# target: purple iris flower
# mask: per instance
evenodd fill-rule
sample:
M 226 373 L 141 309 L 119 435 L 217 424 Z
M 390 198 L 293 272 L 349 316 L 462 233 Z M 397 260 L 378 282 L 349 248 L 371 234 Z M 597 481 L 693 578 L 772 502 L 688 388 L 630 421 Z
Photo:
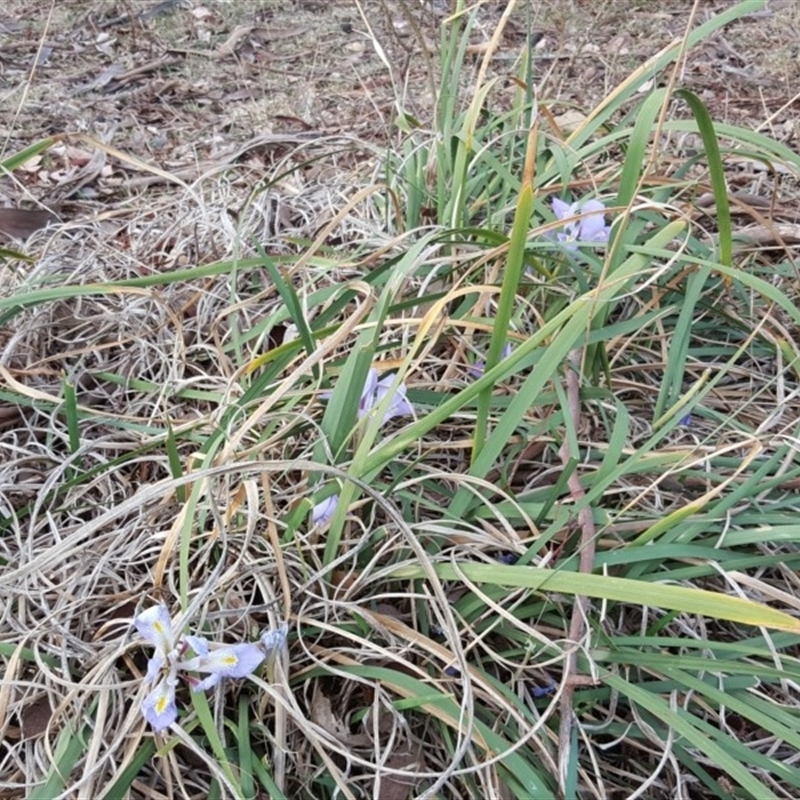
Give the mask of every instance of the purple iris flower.
M 383 378 L 378 379 L 378 373 L 374 368 L 370 368 L 359 402 L 358 413 L 358 419 L 363 418 L 379 406 L 391 391 L 394 380 L 394 375 L 387 375 Z M 413 405 L 407 400 L 407 388 L 402 382 L 396 388 L 390 399 L 382 420 L 383 424 L 396 417 L 414 415 Z M 339 495 L 332 495 L 317 503 L 312 507 L 311 517 L 313 525 L 325 525 L 329 523 L 337 507 L 339 499 Z M 330 398 L 330 393 L 326 392 L 322 398 Z
M 379 379 L 377 370 L 370 368 L 359 402 L 358 415 L 359 420 L 370 413 L 386 396 L 390 391 L 395 377 L 391 374 Z M 393 418 L 408 415 L 413 415 L 414 409 L 412 405 L 407 399 L 407 389 L 404 383 L 400 383 L 392 396 L 383 418 L 382 424 Z M 332 392 L 323 392 L 320 397 L 328 400 L 331 396 Z
M 168 727 L 177 720 L 178 712 L 175 700 L 175 694 L 177 683 L 177 662 L 180 655 L 180 648 L 175 636 L 168 610 L 165 605 L 158 605 L 147 609 L 137 616 L 134 621 L 138 631 L 145 640 L 154 647 L 155 653 L 149 660 L 145 681 L 154 687 L 142 702 L 142 713 L 155 730 L 159 731 Z
M 358 413 L 359 418 L 363 417 L 380 404 L 390 391 L 394 380 L 394 375 L 388 375 L 379 380 L 377 370 L 370 368 L 365 385 L 360 398 Z M 414 409 L 406 397 L 407 390 L 405 384 L 400 383 L 390 400 L 382 421 L 384 423 L 395 417 L 413 415 Z
M 555 234 L 557 241 L 565 245 L 569 250 L 576 250 L 578 244 L 597 244 L 607 242 L 609 237 L 610 227 L 605 222 L 604 215 L 605 207 L 602 202 L 592 199 L 581 202 L 577 201 L 570 204 L 554 197 L 552 203 L 554 214 L 558 220 L 567 220 L 562 229 Z
M 311 513 L 313 525 L 325 525 L 329 523 L 338 505 L 339 495 L 335 494 L 330 496 L 314 505 Z

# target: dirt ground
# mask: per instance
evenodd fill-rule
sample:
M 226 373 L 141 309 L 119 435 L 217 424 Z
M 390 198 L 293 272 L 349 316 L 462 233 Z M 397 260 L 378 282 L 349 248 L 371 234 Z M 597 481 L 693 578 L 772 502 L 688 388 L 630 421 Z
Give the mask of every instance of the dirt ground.
M 394 121 L 398 105 L 424 122 L 430 120 L 440 26 L 456 5 L 438 0 L 252 0 L 179 0 L 149 1 L 67 0 L 46 4 L 7 0 L 0 14 L 0 156 L 5 157 L 50 134 L 82 133 L 186 180 L 255 139 L 276 143 L 345 134 L 382 147 L 396 135 Z M 494 65 L 495 75 L 512 75 L 529 31 L 535 32 L 538 89 L 556 112 L 589 108 L 632 70 L 685 30 L 694 6 L 687 0 L 673 0 L 656 4 L 631 0 L 520 0 L 510 17 Z M 697 91 L 716 119 L 759 126 L 790 146 L 796 142 L 800 123 L 800 2 L 771 0 L 697 49 L 688 56 L 680 84 Z M 78 145 L 49 152 L 0 182 L 0 205 L 44 205 L 68 219 L 100 213 L 110 205 L 137 203 L 158 181 L 152 174 L 143 180 L 138 165 Z M 476 65 L 507 3 L 498 0 L 478 4 L 479 21 L 471 47 Z M 735 3 L 703 0 L 694 11 L 694 25 Z M 249 152 L 256 168 L 263 153 Z M 471 76 L 464 76 L 464 90 L 469 93 Z

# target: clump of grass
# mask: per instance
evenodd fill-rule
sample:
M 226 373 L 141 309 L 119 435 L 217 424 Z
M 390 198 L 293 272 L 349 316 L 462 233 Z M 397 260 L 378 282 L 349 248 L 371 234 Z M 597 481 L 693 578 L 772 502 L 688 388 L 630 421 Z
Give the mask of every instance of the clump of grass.
M 725 183 L 727 159 L 746 156 L 800 170 L 797 155 L 761 134 L 714 123 L 697 97 L 678 90 L 679 65 L 686 50 L 744 12 L 739 5 L 696 27 L 625 80 L 569 134 L 560 131 L 536 87 L 536 59 L 521 58 L 510 111 L 492 110 L 491 49 L 468 98 L 459 87 L 474 18 L 461 8 L 443 27 L 440 106 L 435 128 L 411 127 L 380 168 L 390 186 L 361 186 L 321 231 L 311 220 L 287 239 L 251 235 L 264 203 L 281 199 L 280 179 L 321 153 L 299 147 L 276 168 L 271 197 L 257 192 L 243 204 L 238 226 L 206 195 L 236 188 L 236 171 L 186 188 L 172 208 L 171 236 L 229 226 L 228 251 L 210 262 L 113 279 L 99 258 L 63 279 L 45 258 L 0 301 L 0 319 L 13 333 L 3 356 L 1 400 L 17 414 L 2 447 L 0 622 L 2 762 L 8 788 L 36 797 L 162 794 L 187 797 L 465 797 L 712 796 L 791 797 L 800 785 L 800 773 L 785 755 L 798 747 L 792 686 L 798 675 L 796 463 L 798 355 L 791 332 L 800 320 L 793 298 L 791 251 L 742 248 Z M 181 717 L 165 734 L 153 735 L 140 715 L 146 657 L 130 626 L 136 611 L 158 601 L 219 642 L 254 641 L 260 630 L 290 620 L 289 648 L 268 671 L 205 696 L 180 688 Z M 607 244 L 561 245 L 551 199 L 601 199 L 611 226 Z M 406 384 L 415 415 L 384 422 L 385 405 L 359 415 L 359 402 L 370 368 L 395 376 L 387 394 Z M 329 521 L 314 526 L 310 510 L 335 492 L 340 499 Z M 695 136 L 700 152 L 677 150 L 677 134 Z M 716 216 L 701 211 L 697 200 L 710 191 Z M 643 95 L 636 90 L 655 76 L 665 84 Z

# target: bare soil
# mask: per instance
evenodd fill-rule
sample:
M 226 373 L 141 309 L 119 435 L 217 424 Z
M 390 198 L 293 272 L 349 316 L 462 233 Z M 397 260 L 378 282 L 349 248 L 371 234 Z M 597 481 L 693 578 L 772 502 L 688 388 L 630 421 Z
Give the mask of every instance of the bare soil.
M 5 157 L 47 135 L 82 132 L 167 172 L 190 178 L 211 161 L 253 139 L 310 138 L 346 134 L 374 144 L 392 141 L 397 105 L 424 122 L 431 116 L 440 26 L 456 4 L 436 0 L 336 0 L 206 0 L 123 1 L 67 0 L 48 7 L 22 0 L 7 0 L 0 15 L 0 156 Z M 512 75 L 530 30 L 535 33 L 537 89 L 557 113 L 573 108 L 587 110 L 623 78 L 666 44 L 733 2 L 673 0 L 656 4 L 632 0 L 552 0 L 516 3 L 494 62 L 495 75 Z M 792 146 L 800 125 L 800 4 L 787 0 L 771 0 L 688 55 L 680 83 L 698 93 L 718 120 L 749 124 Z M 0 184 L 0 200 L 5 206 L 38 203 L 73 216 L 95 213 L 107 203 L 144 197 L 155 181 L 130 180 L 136 166 L 111 158 L 94 158 L 90 148 L 75 148 L 48 153 Z M 507 4 L 495 0 L 481 4 L 471 50 L 477 64 Z M 87 200 L 88 205 L 64 208 L 65 201 Z M 465 76 L 464 91 L 470 91 L 470 76 Z

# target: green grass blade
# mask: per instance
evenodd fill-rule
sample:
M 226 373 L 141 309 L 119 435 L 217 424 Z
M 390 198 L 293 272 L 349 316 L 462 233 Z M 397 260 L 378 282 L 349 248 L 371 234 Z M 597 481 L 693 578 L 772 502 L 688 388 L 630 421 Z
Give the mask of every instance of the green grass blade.
M 749 600 L 702 590 L 647 581 L 639 581 L 608 576 L 528 567 L 463 563 L 456 566 L 449 564 L 436 564 L 431 567 L 442 580 L 457 581 L 463 576 L 469 581 L 585 596 L 701 615 L 706 617 L 800 633 L 800 622 L 788 614 Z M 421 579 L 426 576 L 423 567 L 403 566 L 391 571 L 392 576 L 399 579 Z
M 719 230 L 719 260 L 723 265 L 731 267 L 733 263 L 732 225 L 726 178 L 713 121 L 704 104 L 696 95 L 686 89 L 679 89 L 675 93 L 686 101 L 695 117 L 700 135 L 705 149 L 717 213 L 716 217 Z
M 531 130 L 529 138 L 528 149 L 526 157 L 525 176 L 516 209 L 505 266 L 503 281 L 485 369 L 489 371 L 499 363 L 503 347 L 506 341 L 508 326 L 511 319 L 519 285 L 524 270 L 526 245 L 533 205 L 533 167 L 535 155 L 536 139 L 535 130 Z M 473 445 L 472 460 L 474 464 L 483 447 L 488 423 L 489 410 L 492 398 L 492 386 L 488 385 L 479 395 Z
M 252 763 L 253 765 L 255 774 L 266 792 L 270 800 L 287 800 L 286 796 L 279 788 L 265 767 L 259 759 L 254 759 Z
M 621 176 L 616 204 L 622 207 L 626 207 L 633 202 L 640 188 L 642 177 L 642 166 L 648 163 L 647 152 L 650 147 L 656 119 L 666 97 L 666 89 L 658 89 L 650 94 L 639 108 L 636 117 L 636 122 L 627 141 L 626 154 Z
M 205 692 L 191 692 L 192 703 L 217 765 L 227 781 L 230 789 L 234 791 L 236 800 L 244 800 L 245 796 L 240 781 L 240 775 L 234 770 L 223 742 L 215 724 L 208 700 Z
M 167 429 L 164 441 L 164 445 L 168 460 L 170 471 L 173 478 L 180 479 L 184 474 L 182 462 L 178 448 L 174 430 L 170 421 L 167 421 Z M 187 487 L 181 483 L 176 486 L 176 497 L 179 503 L 185 503 L 187 498 Z
M 253 752 L 250 738 L 251 724 L 251 717 L 250 698 L 245 693 L 239 696 L 238 712 L 238 721 L 235 727 L 235 733 L 238 745 L 238 758 L 241 790 L 244 800 L 255 800 L 257 794 L 254 780 L 255 772 L 254 763 L 258 760 Z
M 312 356 L 316 348 L 315 339 L 305 317 L 302 304 L 294 288 L 281 274 L 276 264 L 266 253 L 260 243 L 256 243 L 256 248 L 272 281 L 284 302 L 288 310 L 290 318 L 297 328 L 298 334 L 308 356 Z M 321 377 L 320 365 L 315 363 L 311 366 L 316 381 Z
M 75 387 L 67 377 L 63 375 L 62 380 L 64 399 L 64 411 L 67 425 L 69 449 L 70 454 L 74 455 L 80 450 L 81 444 L 79 413 Z M 80 460 L 76 459 L 73 463 L 74 468 L 70 470 L 70 477 L 74 479 L 76 471 L 80 470 L 81 464 Z
M 769 790 L 765 784 L 757 780 L 741 763 L 731 756 L 727 750 L 697 728 L 687 716 L 671 708 L 668 703 L 644 689 L 629 682 L 616 675 L 607 675 L 602 678 L 604 683 L 619 692 L 633 702 L 648 710 L 689 742 L 707 757 L 711 758 L 725 772 L 727 777 L 736 782 L 752 795 L 757 800 L 778 800 L 777 796 Z
M 100 796 L 97 800 L 116 800 L 129 797 L 132 790 L 132 785 L 146 764 L 150 762 L 156 750 L 154 738 L 146 738 L 141 740 L 135 753 L 114 782 Z
M 40 140 L 18 152 L 0 160 L 0 172 L 12 172 L 22 166 L 37 155 L 51 147 L 59 141 L 59 137 L 47 137 Z
M 48 800 L 61 795 L 66 786 L 66 782 L 86 749 L 87 739 L 90 731 L 87 727 L 78 733 L 69 727 L 65 727 L 59 735 L 53 754 L 53 761 L 44 783 L 34 787 L 28 796 L 28 800 Z

